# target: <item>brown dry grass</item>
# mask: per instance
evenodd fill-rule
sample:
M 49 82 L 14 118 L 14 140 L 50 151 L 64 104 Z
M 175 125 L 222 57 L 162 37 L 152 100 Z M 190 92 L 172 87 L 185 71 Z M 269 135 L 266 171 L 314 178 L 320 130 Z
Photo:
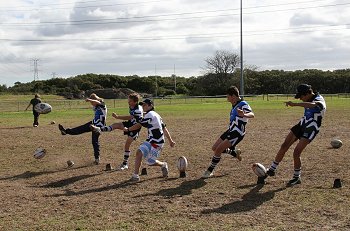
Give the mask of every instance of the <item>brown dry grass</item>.
M 239 146 L 243 151 L 242 163 L 227 156 L 223 157 L 215 173 L 216 177 L 205 180 L 199 179 L 211 160 L 211 146 L 227 125 L 228 104 L 224 104 L 214 112 L 196 114 L 165 112 L 161 113 L 178 146 L 172 149 L 167 145 L 160 159 L 169 162 L 170 178 L 164 181 L 158 168 L 148 168 L 148 175 L 143 177 L 141 183 L 129 184 L 131 170 L 123 172 L 107 172 L 103 170 L 106 163 L 112 163 L 114 167 L 121 162 L 125 137 L 118 131 L 101 136 L 102 154 L 102 164 L 98 166 L 92 165 L 93 157 L 89 134 L 77 136 L 61 136 L 56 125 L 48 125 L 51 117 L 41 119 L 42 126 L 35 129 L 24 124 L 30 124 L 31 118 L 27 120 L 18 119 L 17 123 L 7 127 L 1 122 L 0 188 L 1 203 L 0 212 L 0 230 L 302 230 L 350 230 L 349 154 L 350 146 L 349 135 L 350 107 L 332 107 L 331 102 L 320 133 L 303 154 L 303 184 L 290 188 L 285 188 L 285 183 L 292 175 L 292 160 L 290 151 L 280 166 L 277 176 L 269 179 L 265 186 L 256 186 L 256 178 L 250 167 L 253 163 L 258 162 L 269 165 L 290 127 L 296 123 L 301 115 L 301 111 L 297 109 L 255 109 L 256 118 L 250 121 L 247 135 Z M 185 155 L 189 160 L 188 178 L 178 178 L 176 160 L 181 155 Z M 91 115 L 77 116 L 73 114 L 57 121 L 69 126 L 78 125 L 89 120 Z M 32 157 L 32 153 L 39 145 L 48 149 L 48 156 L 38 161 Z M 330 149 L 330 140 L 336 135 L 345 142 L 341 149 Z M 342 189 L 332 189 L 334 178 L 341 178 L 343 182 Z M 65 164 L 68 159 L 75 161 L 75 167 L 68 169 Z M 145 139 L 145 130 L 140 139 L 132 146 L 133 150 Z

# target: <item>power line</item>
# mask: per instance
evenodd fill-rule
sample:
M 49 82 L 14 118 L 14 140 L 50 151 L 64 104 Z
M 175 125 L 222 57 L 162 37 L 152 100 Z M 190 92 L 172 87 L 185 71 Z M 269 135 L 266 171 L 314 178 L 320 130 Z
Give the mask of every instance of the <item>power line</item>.
M 106 7 L 116 6 L 129 5 L 140 5 L 153 3 L 158 2 L 164 2 L 160 0 L 155 0 L 153 1 L 134 2 L 128 3 L 119 3 L 99 5 L 85 6 L 77 6 L 73 7 L 76 9 L 83 8 L 87 8 Z M 45 8 L 33 8 L 36 6 L 32 6 L 33 9 L 27 9 L 21 10 L 16 7 L 16 9 L 8 8 L 0 8 L 0 11 L 14 12 L 18 12 L 37 11 L 41 10 L 39 11 L 64 10 L 71 9 L 71 7 L 67 8 L 68 7 L 60 8 L 57 7 L 49 9 Z M 61 5 L 67 5 L 76 4 L 74 3 L 68 3 L 64 4 L 54 4 L 44 5 L 40 5 L 40 7 L 54 6 Z M 89 1 L 92 2 L 101 2 L 99 1 Z M 85 3 L 83 2 L 76 2 L 79 3 Z M 18 7 L 21 8 L 25 8 L 23 7 Z
M 52 24 L 57 26 L 66 25 L 77 25 L 108 24 L 131 23 L 139 23 L 157 21 L 169 21 L 189 19 L 202 18 L 218 17 L 233 16 L 238 16 L 240 13 L 236 13 L 217 15 L 205 15 L 188 17 L 174 18 L 150 19 L 146 18 L 154 18 L 174 16 L 194 15 L 197 14 L 214 13 L 232 11 L 236 11 L 240 9 L 226 9 L 205 11 L 189 12 L 178 13 L 166 14 L 155 15 L 143 16 L 125 17 L 106 19 L 87 19 L 83 20 L 63 21 L 51 21 L 36 23 L 2 23 L 2 26 L 39 26 L 43 25 Z M 246 12 L 243 14 L 247 15 L 250 14 L 271 13 L 287 11 L 300 10 L 320 8 L 341 6 L 350 5 L 350 3 L 340 3 L 336 4 L 331 4 L 316 6 L 301 7 L 285 9 L 281 9 L 265 11 Z M 139 20 L 129 21 L 133 19 L 147 19 L 145 20 Z M 125 20 L 123 21 L 114 21 L 116 20 Z M 266 7 L 264 6 L 258 6 L 261 7 Z
M 19 42 L 105 42 L 109 41 L 111 42 L 115 41 L 119 42 L 140 41 L 152 41 L 165 40 L 188 39 L 208 38 L 215 37 L 226 37 L 231 36 L 239 32 L 233 31 L 234 32 L 219 33 L 189 34 L 173 35 L 167 36 L 157 35 L 157 37 L 136 37 L 114 38 L 107 38 L 85 39 L 78 38 L 64 39 L 12 39 L 0 38 L 0 41 Z M 306 32 L 327 31 L 346 30 L 350 30 L 350 23 L 345 24 L 341 24 L 325 25 L 314 26 L 296 27 L 286 28 L 272 29 L 255 31 L 244 31 L 245 36 L 260 35 L 268 34 L 273 33 L 278 33 L 280 34 Z M 322 29 L 328 27 L 346 27 L 344 28 Z

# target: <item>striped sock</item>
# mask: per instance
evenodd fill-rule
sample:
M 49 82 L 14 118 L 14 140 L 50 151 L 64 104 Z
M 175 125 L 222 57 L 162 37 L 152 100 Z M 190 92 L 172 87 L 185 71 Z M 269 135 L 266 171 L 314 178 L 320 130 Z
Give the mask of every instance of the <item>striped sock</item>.
M 127 165 L 128 164 L 128 160 L 131 153 L 131 151 L 126 151 L 125 150 L 124 155 L 123 165 Z
M 208 171 L 212 172 L 216 166 L 220 161 L 221 157 L 214 156 L 213 155 L 211 164 L 208 168 Z
M 114 129 L 113 128 L 112 126 L 103 126 L 102 128 L 101 126 L 101 131 L 104 132 L 110 132 Z
M 294 173 L 293 178 L 300 178 L 301 174 L 301 168 L 297 169 L 294 169 Z
M 277 167 L 278 167 L 279 163 L 275 161 L 273 161 L 269 169 L 273 171 L 276 171 Z

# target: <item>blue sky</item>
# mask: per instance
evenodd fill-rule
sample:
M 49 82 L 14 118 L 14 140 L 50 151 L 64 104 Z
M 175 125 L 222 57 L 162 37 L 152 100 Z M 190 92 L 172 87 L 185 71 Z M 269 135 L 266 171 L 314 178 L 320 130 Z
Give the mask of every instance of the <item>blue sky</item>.
M 103 73 L 125 75 L 138 75 L 142 76 L 153 75 L 169 76 L 173 74 L 187 77 L 203 75 L 204 60 L 218 50 L 227 50 L 239 53 L 240 48 L 239 25 L 239 13 L 240 1 L 212 0 L 194 0 L 190 1 L 180 0 L 132 0 L 128 1 L 106 0 L 88 0 L 84 1 L 64 0 L 35 0 L 31 1 L 13 0 L 0 2 L 0 50 L 0 84 L 13 85 L 15 81 L 28 82 L 33 81 L 33 60 L 38 58 L 39 79 L 46 79 L 54 77 L 68 77 L 86 73 Z M 350 54 L 350 32 L 349 28 L 350 2 L 342 0 L 335 1 L 325 0 L 306 0 L 264 1 L 244 0 L 243 5 L 243 31 L 244 63 L 257 66 L 259 70 L 274 69 L 292 70 L 312 68 L 326 70 L 349 68 Z

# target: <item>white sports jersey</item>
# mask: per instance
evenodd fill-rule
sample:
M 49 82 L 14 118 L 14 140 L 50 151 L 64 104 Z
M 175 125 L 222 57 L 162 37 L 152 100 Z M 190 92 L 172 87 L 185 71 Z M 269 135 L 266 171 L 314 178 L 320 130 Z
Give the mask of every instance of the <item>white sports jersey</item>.
M 129 114 L 134 117 L 129 121 L 132 123 L 132 125 L 136 124 L 140 122 L 143 116 L 143 109 L 141 105 L 136 105 L 135 108 L 129 108 Z
M 165 142 L 163 129 L 165 126 L 162 120 L 162 119 L 158 113 L 152 110 L 146 113 L 140 123 L 141 123 L 142 126 L 147 128 L 148 130 L 148 137 L 146 141 L 156 144 L 162 144 Z

